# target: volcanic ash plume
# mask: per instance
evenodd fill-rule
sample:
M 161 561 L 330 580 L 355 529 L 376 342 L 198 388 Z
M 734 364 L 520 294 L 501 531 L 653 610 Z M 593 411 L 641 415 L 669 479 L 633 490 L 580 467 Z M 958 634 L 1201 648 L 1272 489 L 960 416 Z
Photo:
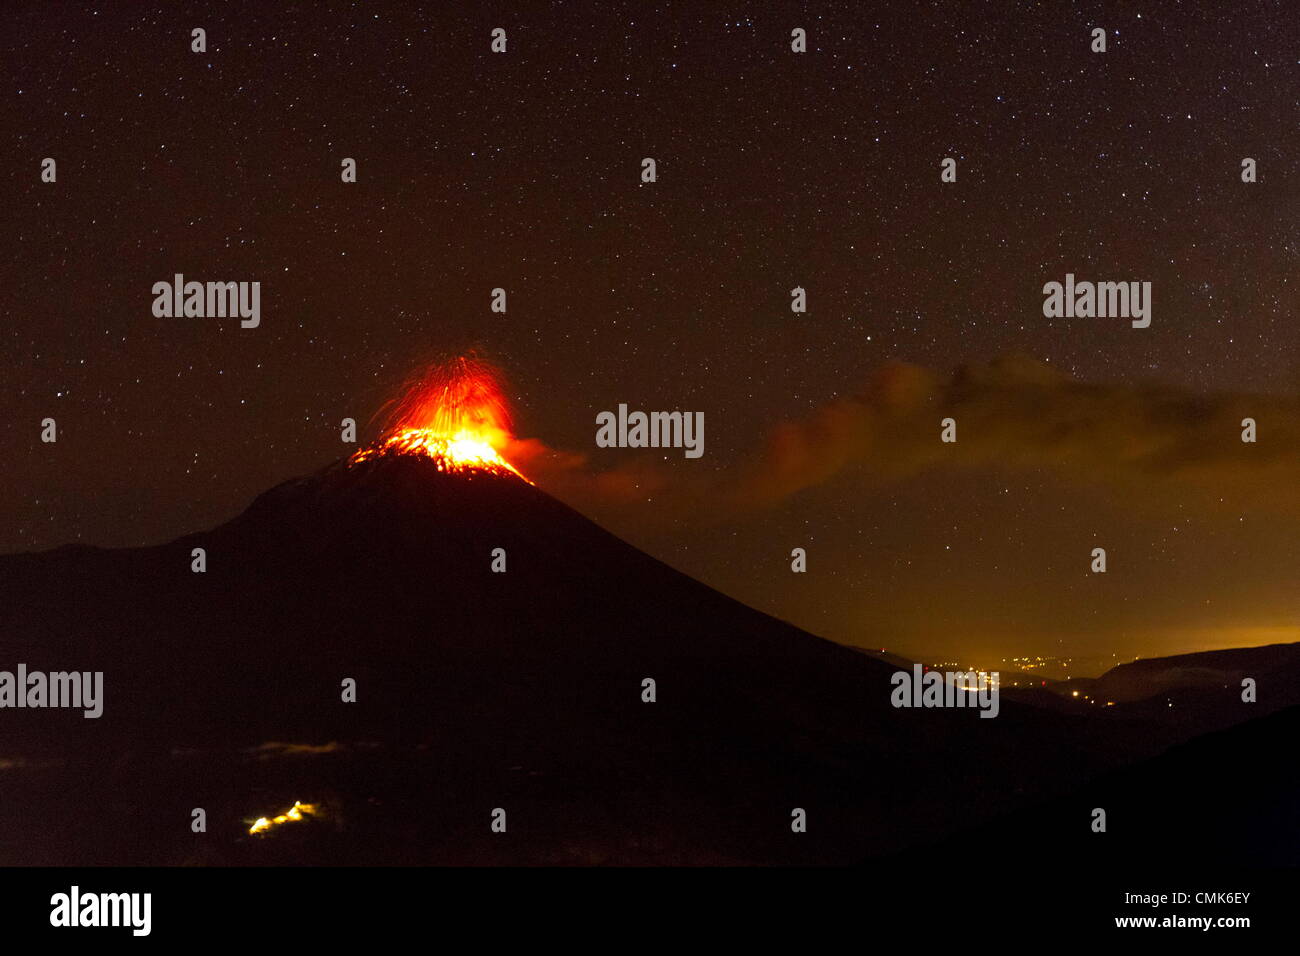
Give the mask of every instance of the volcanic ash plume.
M 510 421 L 498 373 L 489 365 L 474 358 L 460 357 L 450 362 L 430 369 L 410 385 L 389 416 L 385 436 L 377 444 L 356 453 L 351 460 L 354 464 L 388 454 L 425 455 L 434 460 L 441 471 L 452 473 L 476 471 L 524 477 L 500 455 L 497 449 L 510 440 Z

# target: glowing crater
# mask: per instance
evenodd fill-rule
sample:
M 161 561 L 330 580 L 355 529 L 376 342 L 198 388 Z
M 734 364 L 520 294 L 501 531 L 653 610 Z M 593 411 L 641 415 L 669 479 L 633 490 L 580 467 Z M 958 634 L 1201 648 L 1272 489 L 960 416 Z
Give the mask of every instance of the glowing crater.
M 503 475 L 507 474 L 528 480 L 502 457 L 487 439 L 465 432 L 449 436 L 428 428 L 412 428 L 390 435 L 375 446 L 357 452 L 350 460 L 357 463 L 390 454 L 424 455 L 432 459 L 440 471 L 451 473 L 482 471 Z
M 451 473 L 478 472 L 515 476 L 528 481 L 516 468 L 505 460 L 497 449 L 510 441 L 510 421 L 499 376 L 491 366 L 474 358 L 461 357 L 449 362 L 426 370 L 409 384 L 390 415 L 386 436 L 376 444 L 354 454 L 349 461 L 357 463 L 392 454 L 424 455 L 433 460 L 440 471 Z

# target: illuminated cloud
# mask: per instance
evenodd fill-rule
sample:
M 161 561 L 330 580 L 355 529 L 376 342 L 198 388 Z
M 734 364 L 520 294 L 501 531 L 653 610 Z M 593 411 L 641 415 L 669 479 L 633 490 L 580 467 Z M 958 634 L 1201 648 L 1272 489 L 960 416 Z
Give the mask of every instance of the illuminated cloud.
M 597 456 L 554 449 L 535 439 L 510 441 L 504 452 L 548 491 L 582 508 L 623 521 L 652 512 L 656 526 L 678 519 L 701 521 L 727 520 L 770 507 L 836 479 L 855 484 L 864 493 L 890 488 L 922 474 L 1051 474 L 1062 485 L 1108 488 L 1129 508 L 1158 511 L 1173 503 L 1300 517 L 1300 400 L 1294 395 L 1199 393 L 1171 386 L 1087 383 L 1025 355 L 1009 355 L 985 364 L 966 364 L 948 374 L 896 361 L 877 368 L 858 392 L 827 402 L 802 419 L 774 424 L 760 446 L 732 466 L 712 470 L 646 453 L 623 458 L 615 467 L 596 471 Z M 1241 421 L 1248 417 L 1258 422 L 1258 441 L 1243 443 Z M 957 442 L 940 441 L 941 420 L 956 420 Z
M 732 479 L 730 499 L 743 506 L 769 505 L 849 471 L 871 487 L 900 481 L 928 469 L 977 469 L 1008 472 L 1049 470 L 1067 482 L 1109 483 L 1132 493 L 1134 506 L 1154 502 L 1170 489 L 1200 494 L 1235 508 L 1273 510 L 1290 515 L 1300 512 L 1300 404 L 1294 396 L 1195 393 L 1172 387 L 1084 383 L 1030 357 L 1010 356 L 985 365 L 964 365 L 946 378 L 920 367 L 896 363 L 881 367 L 858 394 L 828 403 L 801 421 L 781 424 L 771 431 L 765 447 Z M 940 442 L 940 420 L 951 417 L 957 422 L 957 442 Z M 1257 421 L 1260 435 L 1255 444 L 1241 442 L 1243 418 Z

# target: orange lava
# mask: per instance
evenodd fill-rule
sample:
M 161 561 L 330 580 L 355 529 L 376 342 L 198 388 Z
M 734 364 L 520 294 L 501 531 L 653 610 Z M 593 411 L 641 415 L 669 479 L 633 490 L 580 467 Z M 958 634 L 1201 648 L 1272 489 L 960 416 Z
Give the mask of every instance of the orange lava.
M 304 804 L 295 800 L 294 806 L 284 813 L 271 818 L 261 817 L 255 821 L 248 831 L 250 835 L 268 832 L 273 826 L 282 825 L 289 822 L 299 822 L 306 816 L 316 815 L 319 811 L 319 807 L 314 804 Z
M 471 358 L 462 357 L 431 370 L 410 386 L 389 417 L 389 426 L 384 437 L 377 444 L 355 453 L 349 461 L 355 463 L 390 454 L 424 455 L 434 460 L 439 470 L 451 473 L 479 471 L 527 479 L 497 451 L 511 439 L 509 415 L 498 376 L 490 365 Z

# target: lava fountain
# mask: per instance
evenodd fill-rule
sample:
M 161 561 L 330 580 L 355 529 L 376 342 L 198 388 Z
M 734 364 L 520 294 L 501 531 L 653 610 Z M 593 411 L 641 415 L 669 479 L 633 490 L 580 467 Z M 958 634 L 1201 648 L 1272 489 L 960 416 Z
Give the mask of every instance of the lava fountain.
M 498 450 L 511 439 L 510 420 L 498 373 L 489 365 L 475 358 L 459 357 L 445 364 L 431 368 L 409 385 L 389 415 L 384 437 L 376 444 L 354 454 L 349 461 L 356 463 L 391 454 L 423 455 L 433 459 L 440 471 L 455 473 L 479 471 L 527 479 L 502 457 Z

